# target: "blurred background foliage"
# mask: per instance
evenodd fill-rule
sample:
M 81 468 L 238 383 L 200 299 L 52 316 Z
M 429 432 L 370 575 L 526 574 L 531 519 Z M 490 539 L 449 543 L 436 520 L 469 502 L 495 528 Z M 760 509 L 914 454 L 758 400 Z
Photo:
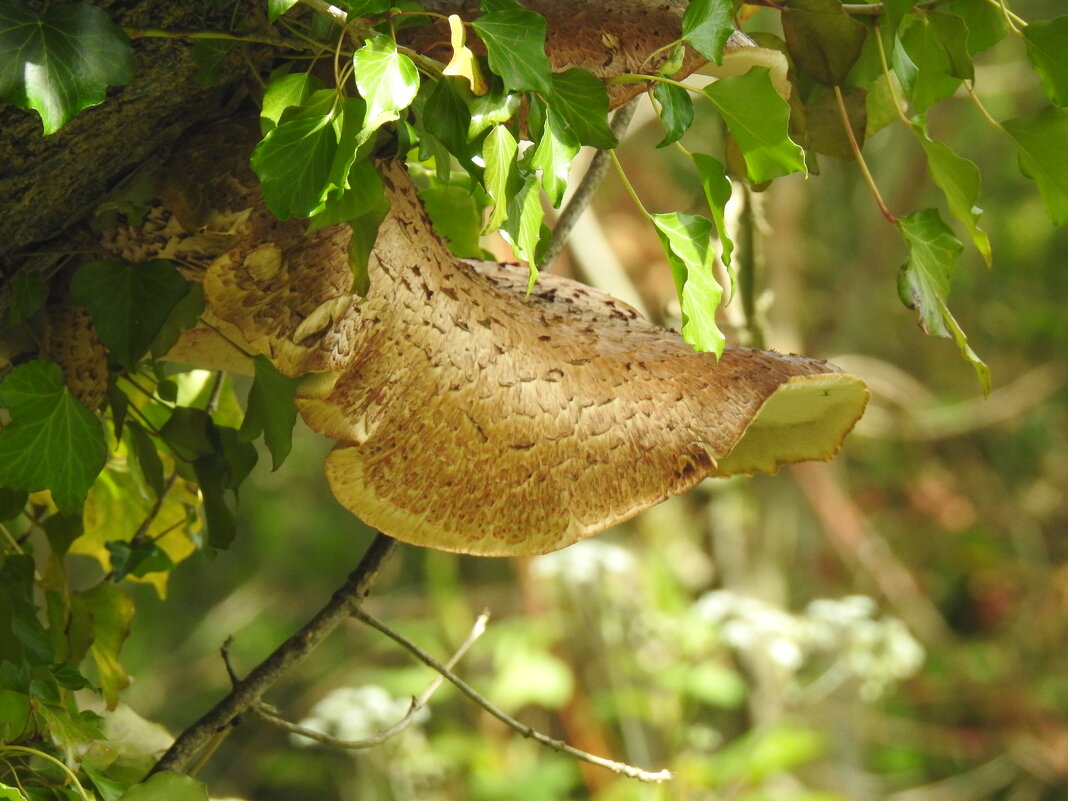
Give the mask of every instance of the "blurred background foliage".
M 1040 801 L 1068 798 L 1068 502 L 1067 352 L 1068 230 L 1052 228 L 1033 185 L 1018 173 L 1008 139 L 989 126 L 965 96 L 931 110 L 931 132 L 982 169 L 984 218 L 995 251 L 992 270 L 967 250 L 953 285 L 952 307 L 994 375 L 994 393 L 983 401 L 973 373 L 949 341 L 927 338 L 896 297 L 896 273 L 906 257 L 895 230 L 883 221 L 852 164 L 822 157 L 819 177 L 781 179 L 751 201 L 759 323 L 769 346 L 831 359 L 868 380 L 874 393 L 869 411 L 834 463 L 798 466 L 771 477 L 709 482 L 601 536 L 550 556 L 511 560 L 478 559 L 404 547 L 368 601 L 373 612 L 444 660 L 464 638 L 480 610 L 491 610 L 490 626 L 457 670 L 496 703 L 533 726 L 595 753 L 678 775 L 666 786 L 643 785 L 549 751 L 500 725 L 446 685 L 435 695 L 427 717 L 384 746 L 353 753 L 307 743 L 248 718 L 200 773 L 215 792 L 256 801 L 447 801 L 715 799 L 719 801 L 931 801 L 973 799 Z M 263 460 L 241 492 L 241 532 L 230 551 L 194 556 L 176 569 L 163 602 L 148 585 L 136 587 L 138 616 L 123 659 L 135 681 L 124 699 L 139 714 L 179 731 L 216 700 L 228 685 L 219 646 L 232 635 L 231 658 L 239 673 L 255 664 L 313 613 L 353 567 L 373 535 L 332 501 L 320 469 L 328 442 L 304 430 L 284 468 L 272 474 Z M 383 636 L 353 620 L 267 698 L 292 720 L 311 718 L 341 736 L 361 736 L 389 726 L 434 676 Z M 598 254 L 593 234 L 581 232 L 556 269 L 616 288 L 625 279 L 654 319 L 676 325 L 671 277 L 653 233 L 639 221 L 619 183 L 610 178 L 594 203 L 593 219 L 612 251 Z M 649 209 L 702 208 L 701 189 L 682 155 L 653 149 L 663 132 L 639 116 L 619 155 Z M 889 207 L 897 212 L 940 203 L 914 136 L 894 125 L 871 139 L 865 151 Z M 981 58 L 975 85 L 998 120 L 1031 112 L 1044 104 L 1018 41 L 1007 41 Z M 1054 15 L 1059 3 L 1018 3 L 1028 19 Z M 719 136 L 710 114 L 687 137 Z

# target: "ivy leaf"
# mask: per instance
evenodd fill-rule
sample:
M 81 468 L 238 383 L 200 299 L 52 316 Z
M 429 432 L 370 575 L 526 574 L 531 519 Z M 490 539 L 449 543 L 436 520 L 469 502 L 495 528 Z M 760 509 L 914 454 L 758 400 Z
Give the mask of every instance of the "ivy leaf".
M 967 50 L 973 56 L 988 49 L 1003 40 L 1010 33 L 1003 10 L 997 5 L 985 0 L 954 0 L 945 7 L 947 11 L 965 19 L 968 31 Z
M 819 83 L 829 86 L 842 85 L 846 76 L 859 57 L 868 31 L 867 27 L 846 13 L 840 0 L 793 0 L 782 12 L 782 25 L 788 51 L 798 69 Z
M 732 0 L 690 0 L 682 19 L 682 39 L 690 45 L 705 58 L 721 65 L 723 51 L 726 41 L 734 30 L 734 4 Z
M 1043 198 L 1047 212 L 1055 225 L 1068 224 L 1068 119 L 1068 114 L 1052 105 L 1035 114 L 1006 121 L 1002 125 L 1016 145 L 1020 167 L 1023 173 L 1034 180 Z
M 221 454 L 212 453 L 199 457 L 192 462 L 193 471 L 200 488 L 204 513 L 206 520 L 207 542 L 212 548 L 224 549 L 229 547 L 236 535 L 236 497 L 230 488 L 231 478 L 229 466 Z
M 370 286 L 368 267 L 370 255 L 377 237 L 378 230 L 389 211 L 390 205 L 383 188 L 376 204 L 362 214 L 349 220 L 352 233 L 348 253 L 349 264 L 353 274 L 353 292 L 361 297 L 366 296 Z
M 206 785 L 186 775 L 168 771 L 164 771 L 152 775 L 144 782 L 129 788 L 117 801 L 209 801 Z
M 265 443 L 272 456 L 273 470 L 277 470 L 291 450 L 293 428 L 296 422 L 297 410 L 293 400 L 300 378 L 289 378 L 281 375 L 266 357 L 259 355 L 254 358 L 255 379 L 249 392 L 245 417 L 239 432 L 239 439 L 249 443 L 263 433 Z
M 432 175 L 427 175 L 428 185 L 420 190 L 420 196 L 432 221 L 434 230 L 445 239 L 451 251 L 460 258 L 484 258 L 484 253 L 480 241 L 484 206 L 487 199 L 467 175 L 453 174 L 447 183 Z
M 841 116 L 834 89 L 821 87 L 819 93 L 804 107 L 809 150 L 845 160 L 853 160 L 855 155 Z M 867 128 L 867 91 L 859 86 L 840 89 L 848 120 L 859 148 L 863 149 Z
M 745 159 L 749 180 L 756 184 L 797 171 L 806 172 L 803 150 L 788 137 L 790 106 L 774 89 L 769 72 L 766 68 L 755 67 L 743 75 L 720 80 L 708 86 L 704 91 L 725 119 Z
M 541 135 L 530 162 L 530 169 L 541 171 L 541 183 L 553 207 L 558 209 L 567 186 L 571 165 L 580 148 L 579 143 L 569 131 L 560 131 L 555 124 L 552 117 L 544 120 Z
M 547 94 L 551 91 L 550 66 L 544 51 L 546 36 L 546 20 L 539 14 L 526 10 L 495 10 L 472 21 L 472 26 L 485 44 L 490 69 L 504 80 L 506 90 L 535 91 Z
M 358 161 L 351 165 L 343 189 L 331 191 L 322 211 L 313 216 L 309 222 L 309 231 L 353 220 L 376 208 L 384 197 L 384 186 L 378 173 L 370 161 Z
M 422 125 L 426 131 L 436 137 L 459 162 L 466 165 L 470 161 L 469 144 L 469 125 L 470 113 L 464 99 L 460 94 L 461 78 L 445 78 L 435 82 L 427 97 L 420 119 Z
M 495 205 L 484 229 L 484 234 L 498 229 L 507 217 L 510 190 L 516 187 L 518 180 L 516 164 L 517 142 L 509 130 L 504 125 L 497 125 L 487 136 L 483 143 L 482 156 L 485 164 L 484 187 Z
M 717 358 L 722 355 L 725 339 L 716 322 L 715 316 L 723 291 L 714 274 L 714 253 L 711 243 L 713 222 L 701 216 L 685 213 L 652 214 L 652 219 L 671 268 L 682 309 L 682 337 L 698 351 L 715 353 Z
M 974 244 L 988 266 L 992 264 L 992 257 L 989 236 L 977 225 L 983 210 L 976 206 L 980 193 L 981 183 L 979 170 L 974 163 L 959 156 L 945 144 L 931 140 L 924 129 L 917 124 L 912 127 L 919 138 L 927 156 L 927 163 L 929 174 L 945 195 L 949 209 L 953 216 L 965 225 Z
M 500 230 L 501 235 L 512 247 L 516 257 L 529 263 L 530 273 L 529 291 L 537 277 L 536 258 L 537 247 L 540 239 L 541 225 L 544 214 L 540 198 L 540 184 L 535 176 L 528 176 L 518 191 L 509 198 L 506 219 Z
M 267 0 L 268 18 L 269 23 L 273 23 L 284 14 L 298 2 L 298 0 Z
M 419 75 L 416 67 L 409 57 L 398 52 L 396 43 L 388 35 L 377 35 L 354 54 L 355 80 L 358 89 L 367 104 L 365 127 L 378 127 L 371 124 L 384 113 L 396 113 L 408 107 L 416 96 L 419 86 Z
M 3 326 L 13 326 L 31 317 L 43 307 L 48 294 L 48 285 L 43 272 L 36 270 L 23 270 L 16 273 L 11 280 L 11 302 Z
M 1058 106 L 1065 107 L 1068 103 L 1068 52 L 1065 47 L 1068 37 L 1068 14 L 1049 20 L 1037 21 L 1024 27 L 1022 34 L 1027 46 L 1028 57 L 1041 79 L 1043 88 L 1048 97 Z
M 158 499 L 164 495 L 164 469 L 155 443 L 144 429 L 132 419 L 126 427 L 129 438 L 130 446 L 145 482 L 153 491 Z
M 713 157 L 705 154 L 693 153 L 692 158 L 697 168 L 704 192 L 718 232 L 722 250 L 721 258 L 725 266 L 734 278 L 731 269 L 731 260 L 734 244 L 729 236 L 725 221 L 725 209 L 732 193 L 731 182 L 722 163 Z
M 655 147 L 662 148 L 677 141 L 688 130 L 694 119 L 693 105 L 688 91 L 672 84 L 657 82 L 653 88 L 653 96 L 659 105 L 658 116 L 665 130 L 665 136 Z
M 583 68 L 573 67 L 562 73 L 553 74 L 551 78 L 552 88 L 549 98 L 549 117 L 554 119 L 554 125 L 560 131 L 569 131 L 581 144 L 601 149 L 611 149 L 618 146 L 618 141 L 607 120 L 609 100 L 606 88 L 596 77 Z
M 935 103 L 953 94 L 961 83 L 961 79 L 954 75 L 954 64 L 946 48 L 940 28 L 932 21 L 932 13 L 916 15 L 906 22 L 900 38 L 894 48 L 893 63 L 903 89 L 917 113 L 922 114 Z
M 949 294 L 953 272 L 963 247 L 934 209 L 924 209 L 900 218 L 898 223 L 909 250 L 907 264 L 903 267 L 898 280 L 899 295 L 906 306 L 917 311 L 921 328 L 930 335 L 954 339 L 963 357 L 972 364 L 985 394 L 989 394 L 990 386 L 989 369 L 971 348 L 964 333 L 949 310 L 946 299 Z
M 313 75 L 305 73 L 291 73 L 293 74 L 273 75 L 268 85 L 263 98 L 260 116 L 261 132 L 265 135 L 278 124 L 284 112 L 291 107 L 303 105 L 314 93 L 325 89 L 323 82 Z
M 460 16 L 451 13 L 448 18 L 453 54 L 449 62 L 443 70 L 443 75 L 462 77 L 468 81 L 471 92 L 478 96 L 486 94 L 488 90 L 488 85 L 474 54 L 466 45 L 466 30 Z
M 94 261 L 80 267 L 71 280 L 70 295 L 72 302 L 85 308 L 91 316 L 101 340 L 115 359 L 126 369 L 132 369 L 147 352 L 178 303 L 187 295 L 190 287 L 174 265 L 165 260 L 156 259 L 139 265 L 116 260 Z
M 90 486 L 103 467 L 107 457 L 107 446 L 101 422 L 73 397 L 65 385 L 60 367 L 52 362 L 33 361 L 12 369 L 0 384 L 0 406 L 7 407 L 12 419 L 0 432 L 0 485 L 13 490 L 30 492 L 49 489 L 60 512 L 70 515 L 80 507 Z
M 304 107 L 269 131 L 253 152 L 250 163 L 260 180 L 265 202 L 270 210 L 281 220 L 293 217 L 307 217 L 316 211 L 328 188 L 331 168 L 337 147 L 337 136 L 332 124 L 335 96 L 333 90 L 323 90 L 312 95 Z
M 84 2 L 48 5 L 41 15 L 17 0 L 0 0 L 0 99 L 25 109 L 36 109 L 40 115 L 45 135 L 52 134 L 83 109 L 103 102 L 107 86 L 128 84 L 133 78 L 132 50 L 127 36 L 101 9 Z
M 470 119 L 467 136 L 469 140 L 473 140 L 489 128 L 507 121 L 518 113 L 521 105 L 520 95 L 513 93 L 505 92 L 498 81 L 496 87 L 491 86 L 490 93 L 481 97 L 474 97 L 469 104 Z
M 130 632 L 130 627 L 135 610 L 133 599 L 126 590 L 111 582 L 101 582 L 81 594 L 92 614 L 94 633 L 93 641 L 90 651 L 97 668 L 97 676 L 107 707 L 112 710 L 117 705 L 119 692 L 130 684 L 130 678 L 119 658 L 122 647 Z

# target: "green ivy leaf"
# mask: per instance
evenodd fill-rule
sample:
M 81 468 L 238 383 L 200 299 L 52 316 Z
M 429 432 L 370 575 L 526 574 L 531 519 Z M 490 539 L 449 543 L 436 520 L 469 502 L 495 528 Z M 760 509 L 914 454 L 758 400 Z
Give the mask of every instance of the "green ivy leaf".
M 424 106 L 420 121 L 424 129 L 438 139 L 445 147 L 462 165 L 470 162 L 469 139 L 468 135 L 470 115 L 464 95 L 470 96 L 470 92 L 465 88 L 467 82 L 461 77 L 444 77 L 434 83 Z
M 57 506 L 62 513 L 71 514 L 80 507 L 90 486 L 105 464 L 107 449 L 102 423 L 67 391 L 60 366 L 50 362 L 33 361 L 12 369 L 0 384 L 0 405 L 8 409 L 12 419 L 0 432 L 0 485 L 16 491 L 50 490 Z
M 489 128 L 506 122 L 518 113 L 521 105 L 521 98 L 518 94 L 503 91 L 499 81 L 495 81 L 496 86 L 491 85 L 490 92 L 483 96 L 473 98 L 469 104 L 470 118 L 467 136 L 469 140 L 473 140 Z
M 988 49 L 1003 40 L 1009 34 L 1009 27 L 1006 22 L 1004 13 L 1000 7 L 986 0 L 954 0 L 944 7 L 949 12 L 965 20 L 968 31 L 967 50 L 973 56 Z
M 152 775 L 144 782 L 131 787 L 118 801 L 209 801 L 206 785 L 184 774 L 168 771 L 164 771 Z
M 126 427 L 130 448 L 146 484 L 152 489 L 157 498 L 162 498 L 164 490 L 164 469 L 155 443 L 145 430 L 136 421 L 131 420 Z
M 26 732 L 30 719 L 30 699 L 26 694 L 10 689 L 0 688 L 0 741 L 9 743 L 14 742 Z M 24 801 L 24 797 L 6 784 L 0 783 L 0 801 Z
M 609 101 L 606 88 L 596 77 L 583 68 L 575 67 L 552 75 L 552 90 L 549 96 L 549 115 L 558 131 L 569 131 L 581 144 L 601 149 L 611 149 L 618 146 L 618 141 L 607 120 Z
M 569 131 L 559 130 L 555 124 L 555 118 L 549 117 L 543 121 L 542 130 L 530 163 L 531 170 L 541 170 L 541 183 L 553 207 L 558 209 L 567 186 L 572 162 L 579 151 L 580 144 Z
M 315 76 L 307 73 L 294 73 L 292 74 L 272 74 L 263 98 L 260 116 L 261 133 L 265 135 L 278 124 L 285 111 L 291 107 L 303 106 L 313 94 L 325 89 L 323 82 Z
M 904 91 L 917 113 L 922 114 L 935 103 L 953 94 L 960 85 L 962 79 L 954 75 L 955 67 L 943 37 L 942 27 L 932 20 L 933 13 L 913 15 L 904 25 L 900 38 L 894 48 L 893 65 Z M 966 41 L 966 31 L 960 43 L 962 47 Z
M 384 186 L 378 173 L 370 161 L 359 161 L 352 164 L 342 189 L 331 190 L 322 210 L 312 217 L 309 223 L 309 231 L 350 221 L 362 216 L 376 208 L 384 197 Z
M 269 23 L 273 23 L 284 14 L 298 2 L 298 0 L 267 0 L 268 18 Z
M 90 314 L 101 340 L 116 360 L 127 370 L 134 368 L 147 352 L 175 307 L 188 293 L 190 287 L 174 265 L 165 260 L 155 259 L 141 264 L 112 260 L 91 262 L 80 267 L 71 280 L 70 295 L 72 302 L 84 307 Z
M 682 337 L 698 351 L 715 353 L 717 358 L 722 355 L 725 339 L 716 322 L 716 313 L 723 291 L 714 274 L 714 252 L 710 239 L 714 228 L 712 221 L 700 216 L 686 213 L 652 214 L 652 219 L 672 271 L 682 309 Z
M 530 287 L 537 278 L 536 259 L 536 251 L 540 239 L 541 225 L 544 214 L 540 198 L 540 185 L 536 176 L 528 176 L 517 192 L 509 198 L 506 219 L 500 230 L 501 235 L 512 247 L 516 257 L 529 263 L 530 272 Z
M 550 66 L 544 51 L 546 36 L 546 21 L 541 15 L 529 10 L 516 9 L 512 10 L 495 10 L 472 21 L 472 27 L 485 44 L 490 69 L 503 79 L 506 90 L 535 91 L 547 94 L 551 91 Z
M 378 35 L 355 52 L 354 59 L 356 85 L 367 106 L 365 127 L 378 127 L 374 123 L 384 114 L 394 114 L 408 107 L 414 99 L 419 89 L 419 75 L 416 67 L 409 57 L 398 52 L 396 43 L 388 35 Z
M 946 300 L 950 290 L 952 277 L 963 246 L 934 209 L 924 209 L 900 218 L 898 223 L 909 250 L 907 263 L 903 268 L 898 281 L 899 295 L 906 306 L 917 311 L 921 328 L 930 335 L 954 339 L 963 357 L 972 364 L 985 394 L 990 394 L 990 371 L 969 345 L 966 336 L 950 312 Z
M 174 347 L 183 331 L 195 327 L 199 322 L 205 307 L 204 294 L 202 285 L 198 283 L 188 283 L 188 290 L 185 295 L 174 307 L 164 322 L 159 332 L 152 342 L 149 350 L 152 357 L 158 359 L 163 357 Z M 121 425 L 115 434 L 121 434 Z
M 192 466 L 197 482 L 200 487 L 207 531 L 207 544 L 214 548 L 223 549 L 229 547 L 236 535 L 236 497 L 229 487 L 231 479 L 229 465 L 221 455 L 213 453 L 199 457 L 193 461 Z
M 914 125 L 913 129 L 919 138 L 927 156 L 927 163 L 929 174 L 945 195 L 949 209 L 953 216 L 965 225 L 974 244 L 988 266 L 992 264 L 992 257 L 989 236 L 977 225 L 983 210 L 977 207 L 981 185 L 979 170 L 974 163 L 959 156 L 945 144 L 931 140 L 921 125 Z
M 721 65 L 723 51 L 726 41 L 734 30 L 734 0 L 691 0 L 684 13 L 682 21 L 682 39 L 688 43 L 705 58 Z
M 859 57 L 868 31 L 867 27 L 846 13 L 840 0 L 792 0 L 781 15 L 784 34 L 789 53 L 798 69 L 819 83 L 829 86 L 842 85 L 847 74 Z
M 18 492 L 5 488 L 0 487 L 0 522 L 10 521 L 22 513 L 25 507 L 29 495 L 25 492 Z
M 7 661 L 17 664 L 26 661 L 33 665 L 46 665 L 55 661 L 51 639 L 41 623 L 35 598 L 34 565 L 33 557 L 25 554 L 8 554 L 0 556 L 0 663 Z
M 353 292 L 361 297 L 365 297 L 370 287 L 368 267 L 370 255 L 377 237 L 378 230 L 390 208 L 390 203 L 385 197 L 383 193 L 374 206 L 364 213 L 349 220 L 352 233 L 348 253 L 348 261 L 353 274 Z
M 1068 114 L 1052 105 L 1035 114 L 1006 121 L 1002 125 L 1016 145 L 1020 167 L 1023 173 L 1034 180 L 1043 198 L 1047 212 L 1055 225 L 1068 224 L 1068 119 Z
M 107 86 L 128 84 L 133 78 L 133 59 L 129 40 L 101 9 L 84 2 L 51 4 L 39 14 L 18 0 L 0 0 L 0 99 L 25 109 L 35 109 L 40 114 L 45 135 L 52 134 L 83 109 L 103 102 Z
M 789 104 L 776 93 L 768 69 L 755 67 L 743 75 L 720 80 L 708 86 L 704 91 L 725 119 L 745 159 L 749 180 L 756 184 L 797 171 L 805 172 L 804 151 L 790 139 L 788 131 L 790 114 Z
M 445 239 L 451 251 L 460 258 L 485 258 L 480 242 L 483 217 L 482 212 L 488 200 L 483 192 L 479 191 L 468 175 L 453 173 L 447 183 L 430 174 L 426 176 L 427 186 L 420 188 L 420 196 L 432 221 L 434 230 Z
M 295 217 L 308 217 L 316 211 L 329 187 L 330 172 L 337 147 L 337 136 L 332 123 L 336 94 L 331 90 L 323 90 L 312 95 L 305 106 L 292 115 L 284 115 L 279 125 L 271 130 L 252 152 L 251 164 L 260 180 L 265 202 L 270 210 L 280 219 Z
M 734 278 L 731 269 L 731 260 L 734 244 L 729 236 L 725 221 L 725 209 L 732 193 L 731 182 L 722 163 L 713 157 L 705 154 L 693 153 L 692 158 L 697 168 L 704 192 L 718 232 L 722 250 L 721 258 L 725 266 Z
M 804 107 L 809 150 L 845 160 L 853 160 L 855 155 L 843 122 L 834 89 L 823 87 Z M 859 148 L 863 149 L 867 128 L 867 91 L 859 86 L 840 89 L 848 120 Z
M 133 599 L 125 589 L 111 582 L 101 582 L 81 594 L 92 613 L 94 636 L 90 651 L 97 668 L 97 676 L 108 708 L 113 709 L 117 703 L 119 692 L 130 684 L 130 678 L 119 658 L 122 647 L 130 632 L 130 627 L 135 611 Z
M 1024 27 L 1022 34 L 1026 43 L 1028 56 L 1035 70 L 1040 76 L 1045 93 L 1057 106 L 1064 107 L 1068 104 L 1068 47 L 1068 14 L 1049 20 L 1037 21 Z
M 48 294 L 48 285 L 43 272 L 35 270 L 23 270 L 16 273 L 11 280 L 11 300 L 3 326 L 13 326 L 31 317 L 43 307 Z
M 489 233 L 499 228 L 506 218 L 508 210 L 508 201 L 518 182 L 516 163 L 517 143 L 510 131 L 503 125 L 497 125 L 487 136 L 483 143 L 482 154 L 485 165 L 484 186 L 488 195 L 494 203 L 494 207 L 484 229 L 484 233 Z
M 688 130 L 694 119 L 694 113 L 692 101 L 687 90 L 675 85 L 658 82 L 653 86 L 653 97 L 659 105 L 657 112 L 660 120 L 665 130 L 665 136 L 655 147 L 662 148 L 677 141 Z
M 280 374 L 266 357 L 259 355 L 254 358 L 255 379 L 249 392 L 245 417 L 239 432 L 240 439 L 249 443 L 263 433 L 265 443 L 272 456 L 273 470 L 277 470 L 292 448 L 292 433 L 297 414 L 294 397 L 300 378 L 288 378 Z

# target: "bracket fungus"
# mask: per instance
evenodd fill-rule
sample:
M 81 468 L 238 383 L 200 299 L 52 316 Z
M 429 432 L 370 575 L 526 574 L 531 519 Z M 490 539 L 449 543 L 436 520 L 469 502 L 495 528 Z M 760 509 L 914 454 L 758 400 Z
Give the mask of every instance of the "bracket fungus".
M 525 555 L 557 550 L 695 486 L 706 477 L 776 470 L 783 462 L 831 458 L 864 410 L 868 393 L 862 381 L 821 360 L 728 346 L 721 358 L 693 351 L 677 334 L 653 325 L 612 297 L 566 278 L 543 273 L 528 296 L 526 268 L 457 259 L 433 231 L 405 167 L 393 161 L 379 164 L 391 208 L 380 228 L 369 262 L 370 291 L 362 298 L 353 295 L 347 253 L 351 230 L 344 225 L 308 233 L 300 220 L 277 221 L 260 201 L 245 158 L 232 176 L 209 186 L 185 166 L 165 182 L 163 194 L 187 237 L 209 236 L 202 276 L 211 323 L 252 353 L 265 353 L 286 376 L 307 374 L 296 404 L 310 427 L 338 442 L 326 459 L 326 475 L 337 499 L 366 523 L 404 542 L 478 555 Z M 180 164 L 198 163 L 196 150 L 239 141 L 235 128 L 207 132 L 175 156 Z M 201 201 L 208 197 L 216 210 L 209 213 Z

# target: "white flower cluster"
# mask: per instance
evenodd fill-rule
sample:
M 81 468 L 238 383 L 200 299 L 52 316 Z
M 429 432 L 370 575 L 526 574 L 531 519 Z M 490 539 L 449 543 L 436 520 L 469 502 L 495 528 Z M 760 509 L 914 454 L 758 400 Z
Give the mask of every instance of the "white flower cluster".
M 699 618 L 719 626 L 722 639 L 729 646 L 748 653 L 758 651 L 797 681 L 803 668 L 816 667 L 824 670 L 819 682 L 823 690 L 832 689 L 851 679 L 858 680 L 861 697 L 866 700 L 878 698 L 890 685 L 914 675 L 923 663 L 924 651 L 902 621 L 892 616 L 877 617 L 877 603 L 865 596 L 850 596 L 835 600 L 824 599 L 811 602 L 801 615 L 792 614 L 761 600 L 726 591 L 714 591 L 697 600 L 694 609 Z

